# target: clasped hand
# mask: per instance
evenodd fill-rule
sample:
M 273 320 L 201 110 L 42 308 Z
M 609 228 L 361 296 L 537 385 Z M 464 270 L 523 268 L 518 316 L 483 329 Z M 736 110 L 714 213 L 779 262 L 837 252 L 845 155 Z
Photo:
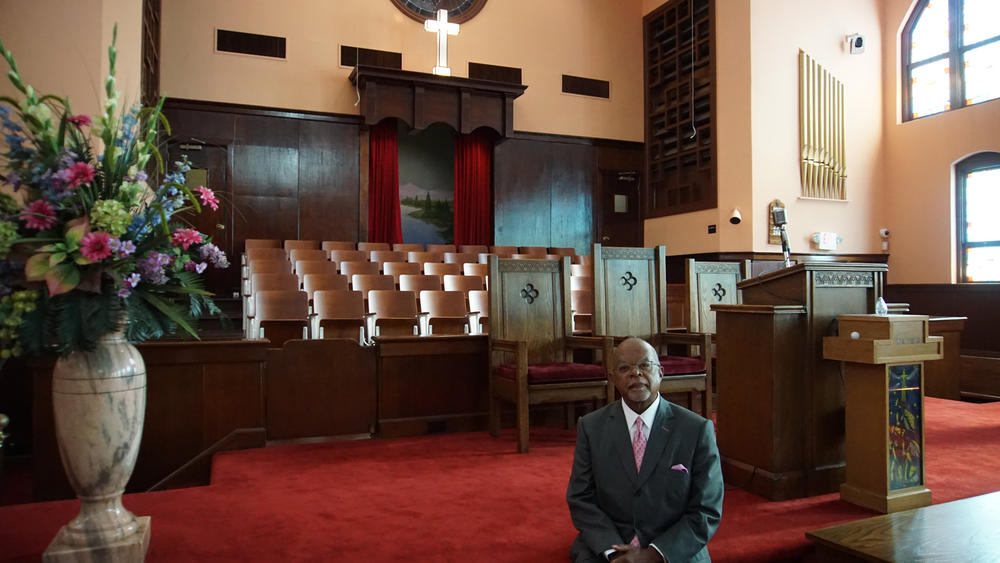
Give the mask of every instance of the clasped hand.
M 663 558 L 657 550 L 651 547 L 641 548 L 626 544 L 616 544 L 611 547 L 617 551 L 609 556 L 609 560 L 624 563 L 664 563 Z

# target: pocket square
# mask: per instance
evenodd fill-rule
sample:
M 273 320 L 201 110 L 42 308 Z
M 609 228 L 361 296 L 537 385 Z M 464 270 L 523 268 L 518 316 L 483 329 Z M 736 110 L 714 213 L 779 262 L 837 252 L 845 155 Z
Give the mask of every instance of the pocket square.
M 679 471 L 686 474 L 689 473 L 688 469 L 682 464 L 676 464 L 670 467 L 671 470 Z

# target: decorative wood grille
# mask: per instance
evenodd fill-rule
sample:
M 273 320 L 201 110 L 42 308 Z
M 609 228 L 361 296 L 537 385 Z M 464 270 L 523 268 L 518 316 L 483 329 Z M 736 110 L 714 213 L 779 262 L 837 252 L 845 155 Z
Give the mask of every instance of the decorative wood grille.
M 846 199 L 845 186 L 847 176 L 846 171 L 844 121 L 844 86 L 842 82 L 817 63 L 813 58 L 800 50 L 799 57 L 801 171 L 802 196 L 829 199 Z

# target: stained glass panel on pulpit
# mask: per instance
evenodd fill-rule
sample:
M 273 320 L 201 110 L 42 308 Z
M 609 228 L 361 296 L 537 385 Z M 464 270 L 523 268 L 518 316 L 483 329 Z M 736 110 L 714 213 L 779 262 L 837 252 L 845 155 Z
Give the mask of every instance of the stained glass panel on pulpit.
M 924 481 L 923 472 L 923 430 L 921 388 L 921 364 L 888 365 L 889 375 L 888 411 L 889 419 L 889 451 L 888 455 L 889 477 L 889 490 L 898 490 L 922 485 Z

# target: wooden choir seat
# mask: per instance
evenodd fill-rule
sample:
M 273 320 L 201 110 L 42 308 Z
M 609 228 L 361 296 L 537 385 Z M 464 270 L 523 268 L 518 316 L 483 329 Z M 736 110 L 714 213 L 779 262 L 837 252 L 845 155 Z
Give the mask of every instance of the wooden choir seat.
M 614 389 L 607 379 L 612 353 L 612 339 L 576 336 L 571 335 L 571 310 L 570 295 L 564 290 L 569 272 L 569 259 L 519 261 L 490 257 L 490 296 L 491 321 L 490 334 L 490 433 L 495 436 L 499 435 L 501 403 L 512 403 L 515 407 L 518 451 L 525 454 L 529 449 L 529 406 L 548 403 L 564 403 L 568 407 L 579 400 L 604 404 L 613 401 Z M 602 364 L 573 363 L 572 349 L 591 349 L 601 358 Z
M 335 263 L 328 261 L 300 261 L 295 263 L 295 274 L 299 277 L 300 283 L 304 285 L 304 280 L 306 276 L 315 274 L 338 275 L 337 267 Z
M 255 274 L 263 274 L 284 273 L 295 276 L 291 273 L 289 261 L 285 260 L 262 260 L 258 259 L 253 261 L 248 264 L 248 273 L 244 290 L 244 295 L 250 295 L 254 289 L 252 281 Z
M 423 252 L 425 249 L 423 244 L 413 243 L 394 243 L 392 246 L 392 250 L 396 251 L 411 252 Z
M 299 289 L 299 281 L 298 277 L 287 271 L 267 273 L 256 273 L 252 275 L 250 286 L 252 290 L 246 297 L 243 310 L 244 314 L 244 327 L 249 337 L 254 337 L 251 329 L 252 321 L 256 316 L 256 302 L 255 295 L 262 291 L 285 290 L 293 291 Z
M 547 247 L 535 246 L 522 246 L 518 248 L 518 253 L 531 255 L 539 257 L 544 257 L 548 252 Z
M 462 253 L 472 253 L 470 254 L 488 253 L 490 248 L 486 245 L 459 245 L 458 251 Z
M 408 262 L 385 262 L 383 265 L 383 273 L 386 275 L 392 276 L 397 286 L 399 283 L 399 279 L 402 274 L 419 275 L 422 269 L 422 265 L 418 263 Z
M 378 251 L 371 251 L 369 257 L 369 261 L 378 264 L 379 270 L 384 270 L 384 264 L 387 262 L 406 262 L 407 255 L 405 252 L 388 250 L 380 250 Z
M 489 315 L 490 311 L 489 298 L 489 292 L 486 290 L 470 290 L 467 295 L 470 313 L 480 313 L 478 318 L 480 327 L 479 329 L 480 333 L 487 333 L 489 329 Z
M 593 276 L 571 276 L 570 280 L 571 282 L 571 290 L 588 290 L 593 291 L 595 285 Z
M 443 262 L 443 253 L 435 252 L 413 251 L 408 251 L 407 261 L 419 263 L 438 262 Z
M 709 334 L 668 332 L 666 298 L 666 251 L 663 245 L 652 248 L 606 247 L 593 244 L 594 266 L 594 304 L 593 331 L 595 335 L 605 335 L 620 339 L 634 335 L 647 340 L 659 351 L 663 375 L 660 388 L 661 393 L 685 393 L 688 397 L 690 409 L 695 410 L 696 396 L 700 393 L 702 400 L 700 406 L 701 414 L 707 418 L 712 414 L 712 365 L 706 348 L 711 338 Z M 677 345 L 688 351 L 688 355 L 667 355 L 665 347 L 669 345 Z
M 362 292 L 343 289 L 334 290 L 318 290 L 313 295 L 313 313 L 310 333 L 312 338 L 333 339 L 337 338 L 350 339 L 364 344 L 367 340 L 364 332 L 365 302 Z
M 379 274 L 380 272 L 378 263 L 365 261 L 347 261 L 339 263 L 339 269 L 340 273 L 349 277 L 358 274 Z
M 517 260 L 540 259 L 546 259 L 545 255 L 540 255 L 528 253 L 514 253 L 509 256 L 509 258 Z
M 289 261 L 294 267 L 298 261 L 312 261 L 329 262 L 329 253 L 320 249 L 292 249 L 289 253 Z
M 457 275 L 462 273 L 462 269 L 461 264 L 453 263 L 427 262 L 423 264 L 423 273 L 427 275 L 434 275 L 438 276 L 451 275 Z
M 307 295 L 304 291 L 294 290 L 269 290 L 254 292 L 256 314 L 253 320 L 251 334 L 253 338 L 268 338 L 271 348 L 280 348 L 286 340 L 305 338 L 308 324 L 308 312 Z
M 399 290 L 417 292 L 424 290 L 438 290 L 442 289 L 441 280 L 440 276 L 432 275 L 420 275 L 402 274 L 399 278 Z
M 463 266 L 463 274 L 469 276 L 478 276 L 485 279 L 488 276 L 489 270 L 488 264 L 482 263 L 465 263 Z
M 361 292 L 366 302 L 368 297 L 368 292 L 374 290 L 394 290 L 396 286 L 392 276 L 379 274 L 356 274 L 351 277 L 351 289 L 357 291 Z
M 370 314 L 367 328 L 370 335 L 386 337 L 387 336 L 412 336 L 419 333 L 419 325 L 416 293 L 412 291 L 394 290 L 370 290 L 368 294 L 368 310 Z
M 593 326 L 593 321 L 594 301 L 593 290 L 571 290 L 571 302 L 573 314 L 573 334 L 584 335 L 588 335 L 592 334 Z
M 586 265 L 592 268 L 593 264 L 593 255 L 576 255 L 572 257 L 572 259 L 574 264 Z
M 467 292 L 473 290 L 481 290 L 485 288 L 483 278 L 479 276 L 453 275 L 444 275 L 442 278 L 444 291 L 456 291 Z
M 384 251 L 391 250 L 391 247 L 389 243 L 379 242 L 357 242 L 357 250 L 365 252 L 378 251 Z
M 519 252 L 518 246 L 491 246 L 489 253 L 497 255 L 498 257 L 507 258 L 511 257 L 514 254 Z
M 328 252 L 334 250 L 352 250 L 356 249 L 356 243 L 352 241 L 322 241 L 320 248 Z
M 320 249 L 320 242 L 316 240 L 308 240 L 286 239 L 283 246 L 286 253 L 290 253 L 292 250 L 299 249 Z
M 370 251 L 352 250 L 331 250 L 329 256 L 330 260 L 338 264 L 338 268 L 343 262 L 355 261 L 369 261 Z
M 459 291 L 424 290 L 419 292 L 420 312 L 428 314 L 428 333 L 433 334 L 476 334 L 478 330 L 478 319 L 469 317 L 478 317 L 478 315 L 471 315 L 466 304 L 466 293 Z
M 593 277 L 593 270 L 592 266 L 585 265 L 581 264 L 571 264 L 570 268 L 571 276 L 576 277 Z
M 282 248 L 270 247 L 258 247 L 256 248 L 249 248 L 246 252 L 247 262 L 248 264 L 255 260 L 269 260 L 273 261 L 278 260 L 288 260 L 288 255 Z
M 451 264 L 459 264 L 474 263 L 478 262 L 478 254 L 469 252 L 445 252 L 443 255 L 443 262 Z
M 551 255 L 562 256 L 571 256 L 571 257 L 576 255 L 575 248 L 571 247 L 549 247 L 547 254 Z
M 316 273 L 306 274 L 303 278 L 303 288 L 306 292 L 310 304 L 315 305 L 315 294 L 317 291 L 336 290 L 348 290 L 349 286 L 348 277 L 334 272 L 332 273 Z
M 455 253 L 457 250 L 455 244 L 428 244 L 426 247 L 426 251 L 430 252 L 449 253 Z

